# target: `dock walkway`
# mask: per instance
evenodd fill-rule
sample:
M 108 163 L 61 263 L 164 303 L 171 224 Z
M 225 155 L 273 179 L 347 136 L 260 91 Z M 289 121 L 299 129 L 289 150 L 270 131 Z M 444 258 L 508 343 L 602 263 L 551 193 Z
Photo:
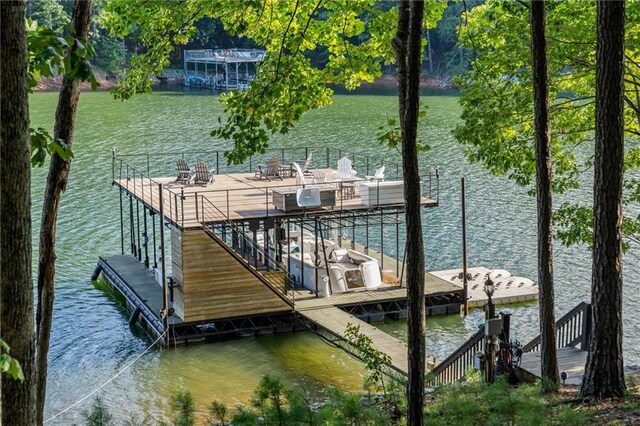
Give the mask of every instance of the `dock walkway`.
M 297 313 L 336 337 L 346 340 L 345 334 L 348 323 L 359 327 L 359 332 L 370 338 L 372 342 L 372 347 L 387 355 L 391 358 L 391 367 L 401 373 L 408 374 L 408 365 L 407 348 L 406 343 L 351 315 L 336 307 L 330 306 L 306 306 L 304 302 L 298 305 Z

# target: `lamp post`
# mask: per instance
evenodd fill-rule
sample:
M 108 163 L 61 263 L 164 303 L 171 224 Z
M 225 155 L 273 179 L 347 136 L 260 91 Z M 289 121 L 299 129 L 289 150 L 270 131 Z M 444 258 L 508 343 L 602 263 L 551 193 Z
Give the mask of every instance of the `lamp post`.
M 487 273 L 484 285 L 484 291 L 488 298 L 487 304 L 485 306 L 485 333 L 486 337 L 485 346 L 486 357 L 485 364 L 485 381 L 491 384 L 494 380 L 495 368 L 495 356 L 494 343 L 495 335 L 491 331 L 490 322 L 495 316 L 495 307 L 492 301 L 492 297 L 495 291 L 495 284 Z

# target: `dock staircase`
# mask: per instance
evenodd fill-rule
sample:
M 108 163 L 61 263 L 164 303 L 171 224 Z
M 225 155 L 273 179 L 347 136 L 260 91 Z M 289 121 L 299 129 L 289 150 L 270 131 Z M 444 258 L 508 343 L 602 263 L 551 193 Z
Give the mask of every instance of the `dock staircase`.
M 559 358 L 560 369 L 570 369 L 574 375 L 581 375 L 584 370 L 584 363 L 580 369 L 573 365 L 562 365 L 563 360 L 573 363 L 586 353 L 590 336 L 591 320 L 591 305 L 583 301 L 571 310 L 556 322 L 556 339 L 559 352 Z M 427 385 L 432 386 L 454 383 L 463 379 L 467 371 L 474 368 L 474 360 L 476 353 L 485 351 L 485 338 L 484 327 L 482 327 L 448 357 L 439 364 L 432 370 Z M 537 370 L 535 370 L 535 362 L 524 362 L 528 359 L 535 359 L 535 355 L 540 349 L 540 335 L 523 346 L 522 368 L 527 367 L 527 371 L 534 376 L 539 375 L 539 361 Z M 571 357 L 566 357 L 562 354 L 571 352 Z

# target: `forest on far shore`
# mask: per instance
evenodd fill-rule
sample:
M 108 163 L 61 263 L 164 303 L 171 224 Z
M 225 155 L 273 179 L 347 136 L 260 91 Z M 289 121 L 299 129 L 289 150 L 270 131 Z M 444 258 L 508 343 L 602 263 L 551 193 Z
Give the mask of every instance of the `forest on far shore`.
M 425 85 L 437 87 L 451 87 L 454 77 L 468 71 L 472 56 L 472 52 L 458 43 L 457 27 L 463 22 L 463 12 L 485 2 L 482 0 L 471 0 L 464 2 L 450 2 L 436 28 L 424 30 L 424 35 L 427 40 L 422 67 L 422 80 Z M 128 66 L 132 57 L 143 52 L 144 47 L 140 37 L 140 32 L 135 30 L 126 38 L 119 38 L 109 33 L 102 24 L 102 16 L 107 0 L 95 0 L 89 41 L 96 51 L 91 63 L 97 68 L 95 75 L 103 88 L 111 87 Z M 196 32 L 189 42 L 184 45 L 176 46 L 171 58 L 171 68 L 181 69 L 183 65 L 183 50 L 200 49 L 258 48 L 251 40 L 231 35 L 225 31 L 221 22 L 217 19 L 205 18 L 195 24 Z M 39 26 L 51 28 L 62 34 L 68 31 L 73 4 L 72 0 L 28 0 L 26 11 L 27 19 L 37 22 Z M 395 85 L 395 79 L 385 77 L 395 76 L 395 65 L 383 66 L 383 76 L 377 84 L 385 85 L 387 81 L 391 85 Z M 327 48 L 318 48 L 311 55 L 313 65 L 323 66 L 327 59 Z M 49 79 L 39 85 L 39 89 L 54 89 L 59 87 L 58 79 Z M 395 7 L 396 1 L 378 1 L 376 7 L 385 10 Z M 359 36 L 363 41 L 369 36 L 366 31 Z

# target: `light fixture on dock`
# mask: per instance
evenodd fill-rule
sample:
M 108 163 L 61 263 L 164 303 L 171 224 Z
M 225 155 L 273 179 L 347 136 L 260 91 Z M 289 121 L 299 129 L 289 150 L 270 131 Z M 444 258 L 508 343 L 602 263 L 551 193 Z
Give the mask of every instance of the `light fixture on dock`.
M 491 304 L 491 300 L 493 295 L 495 291 L 495 285 L 488 273 L 487 276 L 486 280 L 484 284 L 484 291 L 487 295 L 489 300 L 489 304 Z
M 485 307 L 485 349 L 486 353 L 485 368 L 485 381 L 491 384 L 494 380 L 495 370 L 495 349 L 497 336 L 500 332 L 500 321 L 495 319 L 495 308 L 492 301 L 492 297 L 495 291 L 495 284 L 491 279 L 489 273 L 487 273 L 484 285 L 484 291 L 488 298 Z

